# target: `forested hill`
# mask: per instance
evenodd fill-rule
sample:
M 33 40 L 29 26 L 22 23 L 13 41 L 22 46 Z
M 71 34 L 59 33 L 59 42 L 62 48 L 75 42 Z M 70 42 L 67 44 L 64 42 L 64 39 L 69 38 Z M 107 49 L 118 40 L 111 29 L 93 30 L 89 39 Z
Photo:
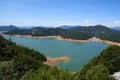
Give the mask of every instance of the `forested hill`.
M 11 25 L 7 26 L 0 26 L 0 31 L 9 31 L 14 29 L 18 29 L 18 27 Z
M 97 25 L 95 26 L 82 26 L 74 27 L 69 29 L 57 28 L 48 28 L 38 27 L 30 29 L 15 29 L 5 33 L 6 34 L 10 34 L 15 35 L 13 34 L 25 35 L 40 36 L 61 36 L 65 38 L 69 38 L 73 39 L 84 40 L 88 39 L 92 37 L 96 37 L 104 40 L 108 40 L 116 42 L 120 42 L 120 31 L 117 31 L 101 25 Z
M 18 78 L 20 78 L 29 71 L 31 70 L 35 70 L 38 69 L 38 68 L 43 66 L 43 63 L 41 62 L 46 61 L 46 57 L 42 54 L 38 52 L 33 50 L 34 49 L 29 49 L 25 47 L 18 45 L 17 44 L 5 39 L 0 35 L 0 80 L 18 80 Z M 15 78 L 17 79 L 14 79 Z

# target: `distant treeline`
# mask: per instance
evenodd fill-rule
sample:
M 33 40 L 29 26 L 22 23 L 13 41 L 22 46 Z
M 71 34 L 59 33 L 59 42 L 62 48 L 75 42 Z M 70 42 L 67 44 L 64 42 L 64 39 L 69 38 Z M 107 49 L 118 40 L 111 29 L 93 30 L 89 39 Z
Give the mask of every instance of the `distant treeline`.
M 62 28 L 48 28 L 38 27 L 30 29 L 17 29 L 11 30 L 7 32 L 3 33 L 6 34 L 10 34 L 12 35 L 16 34 L 21 35 L 25 35 L 40 36 L 60 36 L 64 38 L 69 38 L 73 39 L 84 40 L 88 39 L 92 37 L 96 37 L 104 40 L 109 40 L 115 42 L 120 42 L 120 31 L 117 31 L 101 25 L 98 25 L 94 26 L 82 26 L 74 27 L 66 29 Z

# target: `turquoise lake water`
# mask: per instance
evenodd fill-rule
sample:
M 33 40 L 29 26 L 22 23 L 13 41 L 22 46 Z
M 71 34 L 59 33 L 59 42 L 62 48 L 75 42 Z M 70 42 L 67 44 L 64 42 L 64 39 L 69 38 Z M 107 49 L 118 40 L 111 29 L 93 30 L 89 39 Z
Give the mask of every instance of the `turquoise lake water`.
M 109 46 L 109 44 L 104 43 L 96 41 L 94 43 L 93 41 L 84 43 L 80 42 L 75 42 L 65 41 L 57 40 L 53 38 L 43 38 L 45 39 L 35 38 L 20 37 L 10 36 L 3 36 L 7 39 L 11 38 L 13 42 L 17 42 L 16 43 L 30 48 L 34 48 L 33 49 L 42 53 L 46 56 L 52 57 L 53 58 L 65 56 L 70 58 L 71 60 L 67 62 L 62 61 L 58 63 L 57 67 L 64 69 L 69 69 L 71 71 L 77 71 L 91 59 L 96 56 L 100 54 L 101 51 Z

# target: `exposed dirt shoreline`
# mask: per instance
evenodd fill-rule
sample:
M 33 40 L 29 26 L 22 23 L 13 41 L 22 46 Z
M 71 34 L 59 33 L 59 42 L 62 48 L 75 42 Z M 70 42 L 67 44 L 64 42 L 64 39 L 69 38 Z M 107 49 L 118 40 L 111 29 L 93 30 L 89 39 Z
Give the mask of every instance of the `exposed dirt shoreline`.
M 114 42 L 107 40 L 103 40 L 99 38 L 94 37 L 90 38 L 87 40 L 80 40 L 67 38 L 64 38 L 60 36 L 38 36 L 24 35 L 9 35 L 12 36 L 21 37 L 22 36 L 30 38 L 42 38 L 40 39 L 45 38 L 54 38 L 58 40 L 62 40 L 76 42 L 84 42 L 97 41 L 109 44 L 116 45 L 120 46 L 120 43 L 116 42 Z M 1 34 L 4 36 L 6 36 L 6 34 Z
M 116 45 L 120 46 L 120 43 L 116 42 L 108 41 L 109 40 L 104 40 L 94 37 L 91 38 L 87 40 L 78 40 L 66 38 L 64 38 L 60 36 L 38 36 L 24 35 L 10 35 L 12 36 L 21 37 L 22 36 L 30 38 L 42 38 L 40 39 L 45 38 L 54 38 L 58 40 L 62 40 L 76 42 L 84 42 L 97 41 L 109 44 Z M 47 61 L 43 63 L 51 66 L 52 66 L 52 67 L 57 65 L 59 62 L 63 60 L 64 61 L 68 61 L 71 59 L 68 57 L 64 57 L 54 58 L 46 57 L 47 59 Z M 6 34 L 3 34 L 1 35 L 6 36 Z
M 64 61 L 67 62 L 71 59 L 69 57 L 65 57 L 53 58 L 47 57 L 47 61 L 43 63 L 49 65 L 53 67 L 57 65 L 60 61 Z

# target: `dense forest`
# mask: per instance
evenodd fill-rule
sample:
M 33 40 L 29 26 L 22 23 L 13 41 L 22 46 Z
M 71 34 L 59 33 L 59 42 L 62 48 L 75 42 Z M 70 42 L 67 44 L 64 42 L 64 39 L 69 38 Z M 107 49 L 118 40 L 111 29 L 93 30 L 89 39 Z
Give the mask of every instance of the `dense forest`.
M 76 72 L 72 72 L 68 70 L 63 70 L 59 69 L 56 67 L 51 67 L 42 63 L 45 61 L 46 61 L 46 57 L 42 54 L 38 52 L 20 45 L 18 45 L 15 43 L 10 40 L 12 39 L 7 40 L 0 36 L 0 80 L 115 80 L 113 76 L 111 75 L 114 73 L 120 71 L 120 47 L 115 45 L 110 46 L 106 49 L 101 52 L 100 55 L 96 56 L 80 69 L 80 71 Z
M 120 42 L 120 31 L 117 31 L 101 25 L 98 25 L 94 26 L 83 26 L 73 27 L 66 29 L 58 27 L 60 28 L 50 28 L 38 27 L 30 29 L 15 29 L 4 33 L 4 34 L 8 34 L 15 35 L 13 34 L 25 35 L 40 36 L 62 36 L 64 38 L 69 38 L 73 39 L 84 40 L 88 39 L 92 37 L 96 37 L 104 40 L 109 40 L 115 42 Z

